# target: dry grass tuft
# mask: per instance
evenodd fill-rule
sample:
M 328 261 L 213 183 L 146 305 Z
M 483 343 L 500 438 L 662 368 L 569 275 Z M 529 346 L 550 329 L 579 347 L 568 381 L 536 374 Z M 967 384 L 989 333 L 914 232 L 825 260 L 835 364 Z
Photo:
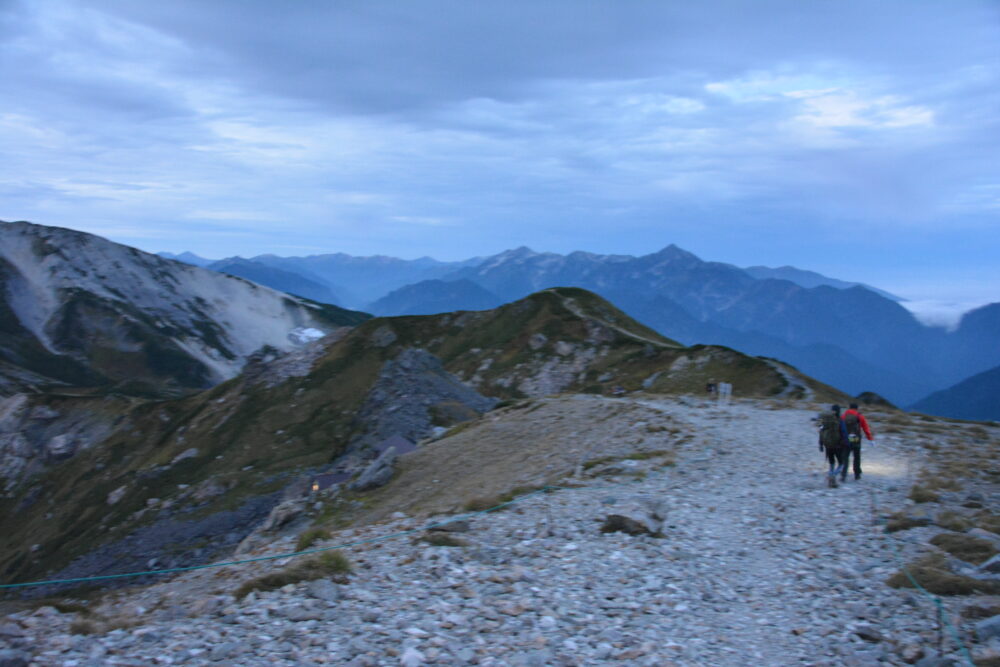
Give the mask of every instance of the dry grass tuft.
M 583 470 L 589 470 L 599 465 L 626 460 L 647 460 L 661 457 L 665 459 L 660 465 L 672 466 L 676 464 L 675 455 L 672 450 L 652 450 L 646 451 L 636 452 L 622 456 L 607 456 L 589 460 L 583 463 Z
M 299 563 L 283 570 L 250 580 L 242 584 L 234 593 L 236 599 L 241 599 L 252 591 L 262 591 L 275 590 L 289 584 L 320 579 L 329 578 L 340 583 L 347 583 L 347 576 L 353 569 L 349 559 L 341 551 L 328 551 L 317 557 Z
M 942 533 L 930 539 L 931 543 L 959 559 L 977 565 L 983 563 L 999 552 L 990 541 L 960 533 Z
M 510 502 L 520 496 L 538 491 L 544 488 L 544 486 L 520 486 L 498 496 L 488 497 L 476 497 L 469 500 L 463 505 L 464 511 L 471 512 L 481 512 L 489 510 L 494 510 L 506 509 L 506 507 L 501 508 L 500 506 Z
M 911 489 L 908 498 L 917 503 L 938 502 L 940 501 L 940 496 L 931 490 L 919 485 L 914 485 Z
M 992 594 L 1000 593 L 1000 581 L 986 580 L 978 580 L 949 572 L 945 555 L 937 553 L 929 555 L 908 564 L 907 568 L 915 580 L 929 592 L 939 595 L 969 595 L 977 593 Z M 900 571 L 890 577 L 886 582 L 891 588 L 915 588 L 905 572 Z
M 937 514 L 934 521 L 935 525 L 948 530 L 961 533 L 966 531 L 974 525 L 969 519 L 956 512 L 946 510 Z
M 990 511 L 986 510 L 978 513 L 974 516 L 974 522 L 977 527 L 990 532 L 1000 535 L 1000 516 Z
M 931 491 L 939 490 L 950 491 L 961 491 L 963 487 L 959 481 L 953 478 L 943 476 L 922 481 L 921 483 L 924 488 Z
M 993 604 L 985 603 L 983 604 L 973 604 L 965 607 L 961 613 L 962 617 L 967 619 L 974 620 L 989 618 L 1000 614 L 1000 604 Z
M 467 541 L 451 535 L 445 532 L 431 531 L 424 534 L 414 540 L 414 543 L 418 542 L 422 542 L 431 546 L 442 547 L 465 547 L 471 545 Z
M 69 629 L 70 634 L 77 635 L 91 635 L 98 634 L 100 630 L 97 624 L 93 621 L 85 619 L 78 619 L 71 622 Z
M 323 540 L 327 540 L 331 538 L 331 534 L 326 530 L 321 528 L 310 528 L 299 535 L 296 547 L 296 551 L 302 551 L 310 547 L 317 542 Z
M 890 516 L 885 527 L 885 532 L 890 533 L 897 532 L 923 526 L 930 525 L 930 519 L 925 516 L 917 516 L 904 512 L 897 512 Z

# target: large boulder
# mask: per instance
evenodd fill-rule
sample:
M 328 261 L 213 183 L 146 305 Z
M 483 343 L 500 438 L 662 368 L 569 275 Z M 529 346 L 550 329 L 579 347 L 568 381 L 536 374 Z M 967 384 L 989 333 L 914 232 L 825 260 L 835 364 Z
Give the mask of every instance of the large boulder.
M 306 503 L 305 499 L 300 499 L 289 500 L 276 505 L 271 511 L 269 515 L 259 528 L 260 531 L 275 531 L 285 527 L 292 523 L 302 516 L 306 509 Z
M 392 446 L 387 449 L 366 468 L 357 479 L 349 485 L 350 489 L 356 491 L 366 491 L 384 485 L 391 479 L 394 472 L 394 465 L 397 458 L 396 447 Z
M 648 535 L 659 537 L 663 535 L 662 529 L 667 516 L 666 502 L 662 498 L 646 495 L 639 495 L 624 500 L 615 502 L 615 511 L 607 515 L 601 528 L 601 532 L 624 532 L 631 535 Z

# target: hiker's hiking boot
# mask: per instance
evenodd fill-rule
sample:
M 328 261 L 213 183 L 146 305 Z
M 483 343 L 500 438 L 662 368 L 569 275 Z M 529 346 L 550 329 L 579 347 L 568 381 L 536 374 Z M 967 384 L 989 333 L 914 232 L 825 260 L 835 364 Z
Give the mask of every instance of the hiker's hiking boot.
M 856 481 L 860 480 L 862 475 L 861 473 L 856 473 L 854 477 Z
M 828 487 L 831 488 L 837 488 L 838 484 L 837 485 L 836 476 L 834 475 L 828 475 L 827 480 L 828 478 Z

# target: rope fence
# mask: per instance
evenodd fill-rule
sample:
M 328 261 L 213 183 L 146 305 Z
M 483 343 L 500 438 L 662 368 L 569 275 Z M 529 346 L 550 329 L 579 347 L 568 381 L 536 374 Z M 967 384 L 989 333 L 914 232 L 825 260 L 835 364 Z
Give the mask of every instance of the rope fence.
M 392 540 L 465 519 L 490 513 L 526 500 L 537 495 L 559 490 L 576 489 L 599 490 L 616 489 L 633 484 L 638 480 L 628 482 L 595 486 L 568 487 L 549 485 L 486 509 L 462 514 L 416 528 L 324 547 L 237 560 L 183 567 L 74 578 L 46 580 L 9 584 L 0 584 L 0 591 L 52 585 L 79 584 L 135 577 L 172 574 L 299 557 L 356 546 Z M 959 632 L 949 618 L 946 608 L 939 597 L 929 592 L 913 575 L 904 561 L 896 539 L 885 530 L 886 520 L 880 517 L 876 490 L 869 485 L 870 507 L 873 525 L 881 528 L 881 536 L 890 544 L 892 554 L 900 570 L 916 590 L 925 596 L 935 606 L 939 622 L 945 626 L 962 656 L 970 666 L 975 667 L 970 651 L 963 642 Z M 828 543 L 820 543 L 804 547 L 801 551 L 820 548 Z

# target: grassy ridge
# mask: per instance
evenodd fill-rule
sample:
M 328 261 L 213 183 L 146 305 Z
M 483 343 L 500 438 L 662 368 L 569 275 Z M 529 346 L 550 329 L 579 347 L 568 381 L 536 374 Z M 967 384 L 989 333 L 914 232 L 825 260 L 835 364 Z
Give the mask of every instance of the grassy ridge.
M 518 399 L 543 386 L 570 392 L 611 393 L 616 386 L 639 391 L 646 382 L 653 391 L 702 393 L 707 380 L 730 381 L 740 396 L 774 396 L 787 382 L 768 362 L 717 346 L 684 347 L 640 325 L 597 295 L 575 288 L 549 289 L 492 311 L 368 319 L 326 350 L 306 377 L 290 377 L 272 386 L 242 376 L 201 393 L 177 399 L 144 402 L 124 414 L 106 416 L 119 421 L 111 436 L 0 502 L 0 577 L 6 582 L 39 578 L 97 547 L 155 520 L 164 500 L 191 511 L 191 518 L 234 508 L 246 499 L 269 493 L 296 479 L 301 471 L 325 464 L 340 455 L 363 426 L 354 417 L 385 363 L 407 347 L 423 348 L 440 358 L 447 370 L 468 381 L 475 379 L 480 393 L 503 399 Z M 221 485 L 223 492 L 198 498 L 207 484 Z M 196 454 L 175 463 L 179 454 L 194 450 Z M 556 378 L 541 386 L 537 378 L 548 375 Z M 107 500 L 117 491 L 121 497 L 112 505 Z

